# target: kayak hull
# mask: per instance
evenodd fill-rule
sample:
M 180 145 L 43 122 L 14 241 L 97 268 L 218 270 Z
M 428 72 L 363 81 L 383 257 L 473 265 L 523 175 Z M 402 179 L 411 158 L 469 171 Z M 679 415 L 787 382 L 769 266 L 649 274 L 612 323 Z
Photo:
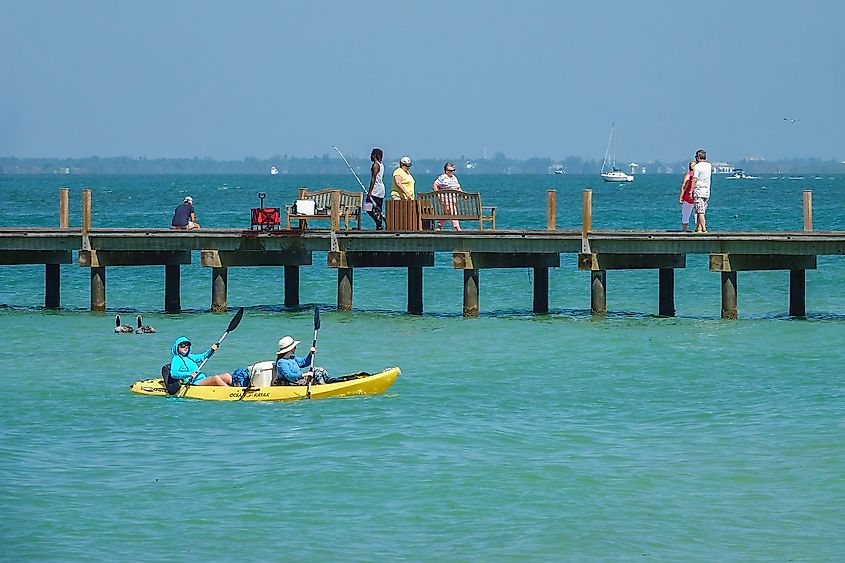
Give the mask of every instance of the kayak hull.
M 245 388 L 240 387 L 190 386 L 184 388 L 175 396 L 195 399 L 223 401 L 291 401 L 307 398 L 307 386 L 272 386 Z M 385 392 L 394 382 L 400 373 L 399 367 L 392 367 L 378 373 L 345 381 L 311 386 L 311 399 L 379 394 Z M 161 377 L 137 381 L 129 387 L 132 392 L 143 395 L 168 396 Z

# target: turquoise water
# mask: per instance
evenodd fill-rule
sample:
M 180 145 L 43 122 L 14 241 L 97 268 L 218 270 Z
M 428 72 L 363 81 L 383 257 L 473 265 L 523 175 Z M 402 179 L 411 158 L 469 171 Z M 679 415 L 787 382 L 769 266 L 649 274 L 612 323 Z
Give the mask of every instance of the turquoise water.
M 838 560 L 845 551 L 845 431 L 841 376 L 845 362 L 845 263 L 843 257 L 819 257 L 818 270 L 807 272 L 807 320 L 789 319 L 787 272 L 752 272 L 739 274 L 740 321 L 719 320 L 719 276 L 707 270 L 706 256 L 691 256 L 676 277 L 677 318 L 657 318 L 656 272 L 608 272 L 608 317 L 596 320 L 589 315 L 589 277 L 565 254 L 550 280 L 550 315 L 532 315 L 529 271 L 482 271 L 479 319 L 461 318 L 461 276 L 444 257 L 425 273 L 425 316 L 406 316 L 405 274 L 385 269 L 356 271 L 354 312 L 334 312 L 336 277 L 316 254 L 313 267 L 302 269 L 302 311 L 282 307 L 282 268 L 229 269 L 229 307 L 247 306 L 246 317 L 207 366 L 210 371 L 227 371 L 273 355 L 276 341 L 287 332 L 306 342 L 313 336 L 311 304 L 322 307 L 318 362 L 334 373 L 399 365 L 403 373 L 386 395 L 282 404 L 216 403 L 134 396 L 128 384 L 156 374 L 176 336 L 186 334 L 200 346 L 220 337 L 231 316 L 209 314 L 210 272 L 196 264 L 183 268 L 181 315 L 163 315 L 163 268 L 109 268 L 107 315 L 88 313 L 88 271 L 75 265 L 62 266 L 62 311 L 43 311 L 43 266 L 0 267 L 0 369 L 10 384 L 0 400 L 0 559 L 189 560 L 221 559 L 388 560 Z M 70 177 L 72 224 L 78 224 L 80 188 L 93 188 L 95 226 L 166 226 L 175 205 L 190 193 L 204 226 L 244 227 L 261 190 L 273 206 L 292 201 L 297 185 L 355 187 L 345 178 L 241 177 Z M 604 186 L 587 177 L 465 176 L 464 185 L 482 192 L 485 204 L 497 204 L 501 228 L 543 228 L 546 188 L 558 189 L 558 226 L 579 227 L 581 188 L 593 187 L 594 227 L 676 229 L 679 215 L 675 177 L 639 177 L 632 186 Z M 801 190 L 813 189 L 815 229 L 845 230 L 842 178 L 717 182 L 708 216 L 712 230 L 801 229 Z M 57 177 L 1 177 L 0 226 L 57 224 Z M 154 335 L 114 335 L 113 312 L 140 313 L 159 330 Z

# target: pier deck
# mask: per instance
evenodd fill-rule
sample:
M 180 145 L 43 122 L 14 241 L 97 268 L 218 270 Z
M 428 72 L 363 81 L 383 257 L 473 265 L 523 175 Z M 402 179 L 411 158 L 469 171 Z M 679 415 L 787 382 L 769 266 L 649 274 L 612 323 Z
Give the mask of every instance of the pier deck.
M 545 312 L 548 308 L 548 267 L 559 267 L 561 254 L 578 254 L 578 268 L 591 271 L 591 302 L 593 313 L 605 313 L 605 280 L 607 269 L 659 269 L 660 314 L 674 315 L 673 288 L 674 269 L 685 267 L 686 254 L 708 254 L 711 271 L 722 272 L 722 317 L 736 318 L 736 272 L 748 270 L 790 270 L 790 314 L 804 315 L 804 270 L 815 268 L 817 255 L 845 255 L 845 232 L 802 231 L 685 233 L 660 231 L 508 230 L 486 231 L 411 232 L 306 230 L 248 231 L 237 229 L 205 229 L 194 231 L 176 231 L 168 229 L 132 229 L 0 228 L 0 264 L 45 264 L 45 306 L 59 307 L 58 264 L 72 263 L 74 251 L 79 265 L 91 269 L 92 310 L 105 310 L 105 267 L 164 264 L 166 270 L 165 311 L 179 310 L 179 265 L 192 263 L 192 252 L 199 252 L 202 265 L 212 269 L 212 310 L 226 310 L 226 268 L 241 266 L 285 266 L 285 305 L 297 307 L 299 296 L 299 267 L 312 264 L 312 252 L 328 252 L 327 266 L 338 270 L 338 308 L 352 309 L 352 270 L 363 267 L 399 267 L 408 269 L 408 312 L 422 313 L 422 268 L 433 265 L 435 253 L 451 253 L 453 268 L 464 270 L 464 315 L 478 315 L 478 271 L 486 268 L 533 268 L 535 272 L 534 311 Z

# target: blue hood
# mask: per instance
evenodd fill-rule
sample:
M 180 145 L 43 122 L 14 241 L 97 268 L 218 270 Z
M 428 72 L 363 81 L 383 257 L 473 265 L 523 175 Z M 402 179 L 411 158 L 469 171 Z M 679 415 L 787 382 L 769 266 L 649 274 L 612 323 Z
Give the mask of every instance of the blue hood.
M 178 347 L 182 342 L 186 342 L 190 343 L 190 341 L 187 337 L 181 336 L 174 341 L 171 351 L 172 355 L 175 356 L 179 355 Z M 191 354 L 191 348 L 189 347 L 187 354 Z

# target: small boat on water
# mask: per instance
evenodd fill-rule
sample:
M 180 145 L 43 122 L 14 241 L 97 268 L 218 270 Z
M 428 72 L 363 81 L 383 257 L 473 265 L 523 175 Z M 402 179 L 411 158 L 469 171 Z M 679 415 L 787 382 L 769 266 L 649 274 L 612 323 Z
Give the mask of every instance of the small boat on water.
M 616 167 L 616 159 L 614 137 L 615 124 L 612 124 L 610 135 L 600 174 L 605 182 L 632 182 L 634 179 L 633 175 L 627 174 Z M 611 146 L 613 147 L 613 151 L 612 160 L 610 156 Z M 610 169 L 607 172 L 608 164 Z
M 275 166 L 271 166 L 270 173 L 272 175 L 278 175 L 279 173 L 279 171 L 277 167 Z
M 176 396 L 204 400 L 229 401 L 289 401 L 307 398 L 308 388 L 304 386 L 276 386 L 264 385 L 246 388 L 236 387 L 195 386 L 180 389 Z M 374 374 L 362 372 L 343 376 L 334 382 L 323 384 L 315 384 L 310 387 L 310 399 L 334 397 L 373 395 L 383 393 L 392 385 L 400 373 L 399 367 L 393 367 Z M 161 377 L 137 381 L 129 387 L 132 392 L 143 395 L 169 396 L 163 380 Z
M 759 177 L 745 174 L 742 168 L 735 168 L 732 175 L 727 176 L 727 179 L 759 179 Z

